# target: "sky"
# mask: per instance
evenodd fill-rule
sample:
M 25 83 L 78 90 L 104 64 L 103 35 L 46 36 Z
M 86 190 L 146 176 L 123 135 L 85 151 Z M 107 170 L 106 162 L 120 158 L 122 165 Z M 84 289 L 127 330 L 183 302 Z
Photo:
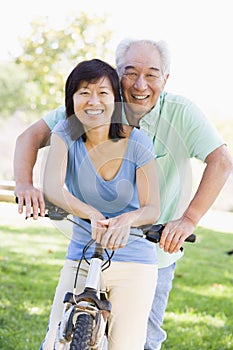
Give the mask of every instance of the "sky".
M 172 63 L 170 76 L 166 86 L 166 90 L 173 93 L 181 94 L 193 100 L 212 119 L 220 119 L 233 118 L 231 107 L 233 75 L 233 41 L 232 0 L 145 0 L 141 1 L 119 0 L 115 1 L 109 0 L 68 0 L 64 1 L 46 0 L 37 1 L 33 0 L 0 0 L 1 5 L 0 20 L 0 61 L 9 59 L 9 52 L 18 52 L 18 37 L 28 34 L 29 22 L 36 16 L 48 16 L 52 25 L 60 25 L 72 13 L 78 16 L 82 11 L 90 15 L 96 15 L 100 17 L 106 15 L 108 19 L 107 25 L 113 32 L 112 40 L 109 44 L 114 50 L 118 42 L 125 37 L 144 38 L 167 41 L 171 52 Z

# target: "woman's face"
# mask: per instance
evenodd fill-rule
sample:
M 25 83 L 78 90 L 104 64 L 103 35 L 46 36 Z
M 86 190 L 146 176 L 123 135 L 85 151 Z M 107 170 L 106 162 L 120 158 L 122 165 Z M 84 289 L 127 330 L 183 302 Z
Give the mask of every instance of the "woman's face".
M 94 83 L 90 83 L 85 81 L 81 82 L 79 87 L 73 96 L 74 112 L 77 117 L 83 125 L 85 129 L 95 128 L 104 125 L 110 125 L 112 115 L 114 110 L 114 95 L 112 87 L 110 82 L 108 78 L 104 77 Z

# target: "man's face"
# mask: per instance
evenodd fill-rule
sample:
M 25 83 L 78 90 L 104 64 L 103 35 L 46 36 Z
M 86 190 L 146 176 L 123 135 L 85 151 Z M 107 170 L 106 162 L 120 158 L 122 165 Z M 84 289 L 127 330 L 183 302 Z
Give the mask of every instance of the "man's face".
M 131 119 L 130 116 L 138 119 L 138 120 L 151 110 L 157 102 L 161 92 L 164 88 L 168 75 L 164 76 L 162 71 L 160 55 L 156 48 L 155 48 L 150 45 L 134 44 L 126 53 L 122 70 L 121 79 L 121 84 L 124 101 L 128 103 L 125 105 L 127 117 Z

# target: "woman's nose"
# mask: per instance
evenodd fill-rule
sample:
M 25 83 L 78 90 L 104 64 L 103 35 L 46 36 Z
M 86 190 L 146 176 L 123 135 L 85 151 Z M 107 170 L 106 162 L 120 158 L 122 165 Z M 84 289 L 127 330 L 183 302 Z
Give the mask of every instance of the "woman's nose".
M 97 94 L 96 93 L 92 93 L 94 94 L 91 94 L 89 100 L 88 99 L 88 104 L 92 105 L 96 105 L 99 104 L 99 98 Z

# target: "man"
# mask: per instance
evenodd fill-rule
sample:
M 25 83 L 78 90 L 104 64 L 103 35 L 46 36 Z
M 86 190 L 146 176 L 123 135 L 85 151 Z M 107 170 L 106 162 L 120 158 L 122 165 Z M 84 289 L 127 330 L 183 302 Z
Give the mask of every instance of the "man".
M 159 221 L 165 225 L 158 250 L 159 258 L 159 273 L 157 286 L 148 326 L 147 341 L 144 349 L 153 350 L 160 350 L 162 342 L 166 339 L 166 333 L 161 327 L 172 284 L 176 262 L 182 255 L 181 247 L 186 237 L 192 234 L 199 221 L 213 203 L 224 185 L 232 170 L 232 161 L 223 141 L 214 128 L 195 105 L 184 97 L 170 94 L 163 91 L 169 76 L 170 64 L 169 54 L 165 43 L 148 40 L 123 40 L 118 46 L 116 52 L 116 63 L 119 76 L 121 81 L 122 95 L 125 102 L 125 114 L 129 124 L 142 128 L 153 139 L 157 160 L 161 202 L 161 215 Z M 34 124 L 18 137 L 15 152 L 15 178 L 16 184 L 15 193 L 19 200 L 19 212 L 23 212 L 23 201 L 26 201 L 26 215 L 30 216 L 32 203 L 34 219 L 37 219 L 38 211 L 44 216 L 44 207 L 43 196 L 40 190 L 34 188 L 32 181 L 32 170 L 35 163 L 38 149 L 46 144 L 49 138 L 50 131 L 59 120 L 65 117 L 64 112 L 64 106 L 50 113 L 41 120 Z M 190 160 L 194 157 L 206 163 L 205 169 L 197 191 L 191 199 L 190 166 Z

